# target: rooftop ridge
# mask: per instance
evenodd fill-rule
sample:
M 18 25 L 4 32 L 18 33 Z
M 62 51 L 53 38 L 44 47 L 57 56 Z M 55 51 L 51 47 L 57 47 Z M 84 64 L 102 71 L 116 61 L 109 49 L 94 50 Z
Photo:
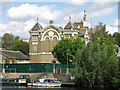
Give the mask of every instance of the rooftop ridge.
M 3 51 L 14 52 L 19 52 L 21 51 L 17 51 L 9 50 L 0 50 Z

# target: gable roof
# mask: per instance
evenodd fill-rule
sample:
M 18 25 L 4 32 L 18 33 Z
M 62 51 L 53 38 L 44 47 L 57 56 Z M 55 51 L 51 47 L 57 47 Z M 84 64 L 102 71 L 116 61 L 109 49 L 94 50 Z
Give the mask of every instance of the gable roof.
M 38 23 L 37 22 L 31 30 L 33 31 L 37 31 L 43 29 L 43 27 Z
M 8 57 L 12 58 L 16 58 L 16 60 L 28 60 L 30 59 L 26 57 L 22 52 L 18 51 L 6 50 L 2 50 L 2 54 L 3 54 Z
M 72 29 L 70 28 L 75 29 L 76 29 L 76 27 L 70 20 L 64 28 L 65 29 Z

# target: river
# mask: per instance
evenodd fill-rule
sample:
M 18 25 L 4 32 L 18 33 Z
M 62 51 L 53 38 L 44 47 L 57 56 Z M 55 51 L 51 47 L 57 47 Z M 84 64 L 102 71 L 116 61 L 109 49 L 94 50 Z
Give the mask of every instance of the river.
M 52 88 L 44 87 L 28 87 L 14 86 L 4 86 L 3 85 L 2 90 L 120 90 L 120 88 L 118 89 L 102 89 L 98 88 L 94 89 L 86 88 L 72 87 L 50 87 Z

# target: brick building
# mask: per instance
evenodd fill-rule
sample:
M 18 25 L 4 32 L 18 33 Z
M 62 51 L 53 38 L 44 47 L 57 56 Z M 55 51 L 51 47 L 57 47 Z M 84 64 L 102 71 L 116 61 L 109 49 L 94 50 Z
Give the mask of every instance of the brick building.
M 30 35 L 29 42 L 30 42 L 29 46 L 30 48 L 29 52 L 30 58 L 30 62 L 33 63 L 51 63 L 54 58 L 52 53 L 51 52 L 53 48 L 61 39 L 62 38 L 68 38 L 72 40 L 72 42 L 75 38 L 80 37 L 84 37 L 87 42 L 89 41 L 89 37 L 88 33 L 89 29 L 87 23 L 88 22 L 86 12 L 85 10 L 84 13 L 83 21 L 77 22 L 72 23 L 71 21 L 71 17 L 69 17 L 69 21 L 64 28 L 55 26 L 53 22 L 53 20 L 51 20 L 49 21 L 49 25 L 43 28 L 38 22 L 37 20 L 37 22 L 31 30 L 29 31 Z

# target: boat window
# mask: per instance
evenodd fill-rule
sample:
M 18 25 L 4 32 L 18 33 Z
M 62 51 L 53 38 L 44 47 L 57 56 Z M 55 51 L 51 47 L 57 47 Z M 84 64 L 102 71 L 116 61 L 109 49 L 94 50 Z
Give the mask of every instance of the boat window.
M 59 82 L 59 80 L 54 80 L 54 82 Z
M 25 78 L 25 76 L 22 77 Z
M 20 78 L 23 78 L 23 76 L 20 76 Z
M 27 75 L 27 78 L 29 78 L 29 75 Z
M 55 82 L 52 80 L 50 80 L 50 82 Z
M 24 79 L 25 77 L 26 76 L 21 76 L 19 77 Z
M 50 80 L 47 81 L 50 82 Z
M 44 82 L 48 82 L 48 80 L 44 80 Z

